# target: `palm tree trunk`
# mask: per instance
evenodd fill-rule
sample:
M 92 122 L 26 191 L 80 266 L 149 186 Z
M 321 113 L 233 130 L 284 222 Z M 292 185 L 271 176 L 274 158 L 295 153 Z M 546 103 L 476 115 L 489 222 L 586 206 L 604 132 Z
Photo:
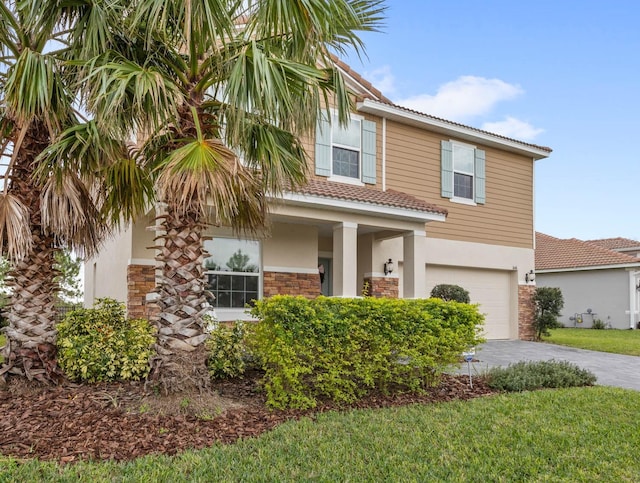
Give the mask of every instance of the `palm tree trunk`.
M 32 250 L 24 259 L 12 264 L 7 274 L 6 285 L 11 289 L 11 293 L 7 316 L 9 324 L 4 330 L 7 336 L 7 342 L 2 351 L 4 358 L 4 364 L 0 371 L 0 378 L 4 378 L 4 374 L 14 374 L 46 382 L 59 382 L 62 378 L 62 374 L 57 365 L 56 354 L 55 304 L 59 288 L 56 279 L 58 272 L 55 268 L 55 241 L 53 235 L 45 233 L 41 223 L 40 198 L 40 189 L 33 180 L 34 164 L 33 160 L 47 146 L 45 126 L 34 123 L 26 136 L 16 163 L 9 187 L 9 192 L 20 199 L 29 209 Z
M 151 318 L 158 330 L 156 348 L 158 355 L 152 362 L 151 381 L 160 384 L 166 392 L 176 392 L 195 389 L 203 390 L 209 386 L 209 376 L 206 366 L 206 354 L 204 343 L 208 336 L 204 328 L 203 316 L 212 309 L 207 300 L 207 295 L 203 264 L 204 256 L 202 233 L 205 226 L 197 209 L 179 211 L 169 205 L 165 213 L 158 216 L 161 229 L 159 253 L 155 258 L 161 263 L 162 271 L 156 282 L 156 302 L 160 312 Z

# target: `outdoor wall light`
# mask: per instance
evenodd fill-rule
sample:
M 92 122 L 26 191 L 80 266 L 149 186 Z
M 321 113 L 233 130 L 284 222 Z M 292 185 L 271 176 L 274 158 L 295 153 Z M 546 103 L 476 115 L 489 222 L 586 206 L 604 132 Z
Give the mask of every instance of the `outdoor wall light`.
M 391 258 L 389 258 L 387 262 L 384 263 L 384 274 L 387 275 L 393 272 L 394 268 L 394 264 Z
M 528 282 L 532 282 L 535 280 L 535 276 L 533 268 L 532 270 L 525 274 L 525 281 Z

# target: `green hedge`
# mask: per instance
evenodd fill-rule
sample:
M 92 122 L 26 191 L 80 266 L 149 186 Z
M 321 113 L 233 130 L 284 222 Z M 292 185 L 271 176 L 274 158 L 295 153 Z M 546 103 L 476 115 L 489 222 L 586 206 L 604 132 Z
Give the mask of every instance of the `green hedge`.
M 254 355 L 266 370 L 265 383 L 268 405 L 280 408 L 288 407 L 303 408 L 316 406 L 319 398 L 327 398 L 337 402 L 351 402 L 361 397 L 374 388 L 386 391 L 392 389 L 417 390 L 436 383 L 443 368 L 459 361 L 462 351 L 481 342 L 478 329 L 484 320 L 476 306 L 433 299 L 411 300 L 365 298 L 347 299 L 320 297 L 311 301 L 302 297 L 276 296 L 256 303 L 251 313 L 260 320 L 252 335 L 251 344 Z
M 99 300 L 94 309 L 80 309 L 72 311 L 57 326 L 58 362 L 65 373 L 72 380 L 92 382 L 122 380 L 137 380 L 145 378 L 150 370 L 149 361 L 153 351 L 151 347 L 155 340 L 154 333 L 156 329 L 145 320 L 139 319 L 127 319 L 124 305 L 114 300 L 105 298 Z

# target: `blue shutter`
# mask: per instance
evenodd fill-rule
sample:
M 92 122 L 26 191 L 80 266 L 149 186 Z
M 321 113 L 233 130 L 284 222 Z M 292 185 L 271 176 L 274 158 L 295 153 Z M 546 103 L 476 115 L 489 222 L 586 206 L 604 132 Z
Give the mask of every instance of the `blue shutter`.
M 368 120 L 362 120 L 362 136 L 361 140 L 362 146 L 362 182 L 369 184 L 376 184 L 376 123 Z
M 475 193 L 474 202 L 481 204 L 485 204 L 486 195 L 485 190 L 485 151 L 479 149 L 475 149 L 475 161 L 474 165 L 475 167 L 474 171 Z
M 453 196 L 453 162 L 452 143 L 448 141 L 441 141 L 441 197 L 452 198 Z
M 331 176 L 331 126 L 325 114 L 321 114 L 318 120 L 316 128 L 315 159 L 315 174 L 321 176 Z

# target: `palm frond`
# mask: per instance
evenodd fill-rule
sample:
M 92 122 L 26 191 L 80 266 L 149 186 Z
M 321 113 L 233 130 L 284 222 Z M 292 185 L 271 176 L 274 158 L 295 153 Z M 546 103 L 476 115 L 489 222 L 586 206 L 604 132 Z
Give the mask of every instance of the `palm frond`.
M 50 56 L 25 48 L 9 70 L 5 90 L 6 112 L 22 124 L 27 122 L 34 118 L 40 119 L 48 126 L 50 130 L 59 129 L 68 122 L 71 110 L 72 98 L 57 67 L 57 60 Z
M 150 174 L 132 155 L 115 160 L 102 170 L 100 178 L 102 183 L 101 192 L 101 209 L 102 215 L 111 226 L 120 226 L 134 220 L 151 206 L 155 197 L 154 184 Z
M 297 136 L 286 130 L 269 123 L 262 122 L 258 119 L 247 118 L 242 126 L 240 143 L 236 145 L 242 154 L 246 166 L 254 170 L 259 177 L 264 190 L 273 196 L 279 194 L 284 190 L 303 185 L 306 181 L 308 172 L 307 158 L 304 148 Z
M 24 258 L 31 251 L 32 245 L 32 238 L 30 228 L 30 220 L 29 209 L 21 202 L 19 198 L 9 193 L 10 194 L 0 194 L 0 252 L 11 261 L 18 261 Z
M 96 113 L 103 129 L 113 126 L 121 126 L 130 131 L 151 127 L 155 128 L 169 123 L 177 117 L 178 107 L 184 103 L 184 96 L 179 87 L 156 67 L 140 65 L 115 53 L 110 61 L 95 68 L 89 79 L 88 106 L 90 111 Z
M 194 140 L 171 152 L 157 168 L 158 174 L 157 185 L 160 199 L 174 206 L 178 212 L 196 209 L 205 216 L 213 206 L 216 223 L 226 223 L 244 230 L 253 223 L 258 228 L 262 226 L 266 207 L 260 184 L 253 171 L 243 166 L 236 155 L 219 140 Z
M 93 257 L 97 252 L 107 228 L 102 219 L 87 186 L 74 173 L 66 173 L 66 175 L 58 179 L 52 175 L 43 186 L 41 201 L 41 213 L 43 226 L 55 235 L 62 245 L 70 247 L 81 256 Z

